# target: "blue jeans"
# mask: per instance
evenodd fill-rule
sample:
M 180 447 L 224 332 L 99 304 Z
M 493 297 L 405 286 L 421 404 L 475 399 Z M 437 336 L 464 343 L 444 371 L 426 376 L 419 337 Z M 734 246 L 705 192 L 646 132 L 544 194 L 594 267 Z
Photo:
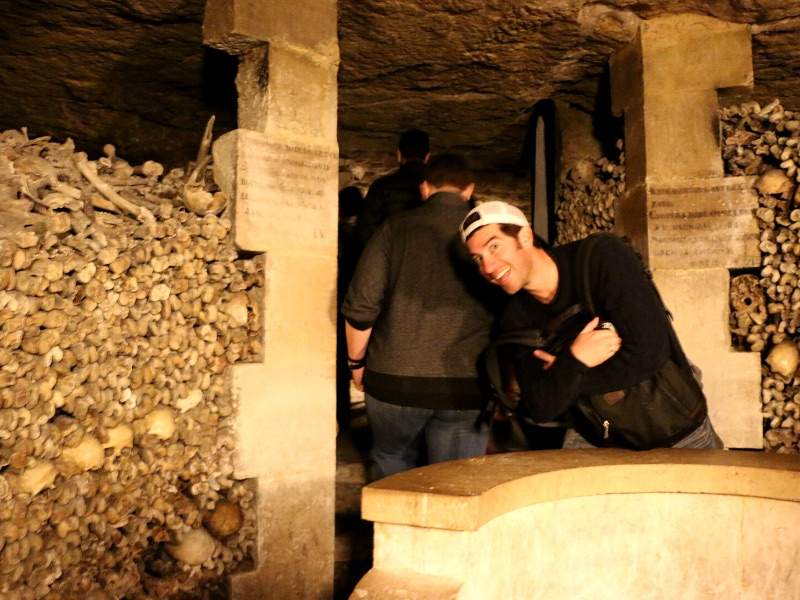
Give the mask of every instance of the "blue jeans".
M 673 448 L 710 449 L 722 449 L 724 446 L 721 440 L 716 433 L 710 420 L 707 416 L 702 424 L 692 432 L 671 446 Z M 583 437 L 574 429 L 567 429 L 562 447 L 566 449 L 597 448 Z
M 381 478 L 418 466 L 420 436 L 424 434 L 427 447 L 427 464 L 485 454 L 490 430 L 485 422 L 477 423 L 481 410 L 440 410 L 401 406 L 384 402 L 365 394 L 366 409 L 373 436 L 372 458 L 375 468 L 374 479 Z

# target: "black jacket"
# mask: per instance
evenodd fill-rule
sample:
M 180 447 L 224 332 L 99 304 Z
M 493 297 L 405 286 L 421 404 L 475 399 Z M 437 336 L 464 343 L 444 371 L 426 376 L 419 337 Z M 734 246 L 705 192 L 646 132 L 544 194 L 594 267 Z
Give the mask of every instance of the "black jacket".
M 361 249 L 363 249 L 375 231 L 387 218 L 403 211 L 415 208 L 421 205 L 420 185 L 424 178 L 424 164 L 419 161 L 408 161 L 391 173 L 376 180 L 370 187 L 366 196 L 363 209 L 357 220 L 356 231 L 356 237 Z
M 535 421 L 547 421 L 560 418 L 572 408 L 581 394 L 597 394 L 631 387 L 655 373 L 670 355 L 670 335 L 663 307 L 634 252 L 621 239 L 608 237 L 594 247 L 589 263 L 591 296 L 600 319 L 612 322 L 622 340 L 621 349 L 606 362 L 590 369 L 573 356 L 568 345 L 559 354 L 551 369 L 544 370 L 542 361 L 533 356 L 530 348 L 520 349 L 514 361 L 521 394 L 521 406 Z M 581 300 L 576 288 L 575 275 L 578 241 L 548 250 L 558 267 L 559 282 L 556 296 L 550 304 L 543 304 L 523 290 L 513 296 L 498 325 L 501 332 L 527 328 L 544 329 L 550 320 Z

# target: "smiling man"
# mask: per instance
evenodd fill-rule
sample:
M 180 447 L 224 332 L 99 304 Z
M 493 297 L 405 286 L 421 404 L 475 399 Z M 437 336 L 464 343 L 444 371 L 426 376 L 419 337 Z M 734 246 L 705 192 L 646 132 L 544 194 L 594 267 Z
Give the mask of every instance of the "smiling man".
M 580 399 L 592 396 L 605 398 L 610 406 L 625 398 L 629 390 L 659 373 L 672 358 L 689 371 L 685 358 L 666 318 L 662 303 L 635 253 L 620 238 L 605 236 L 595 242 L 588 260 L 588 283 L 597 316 L 587 316 L 585 326 L 570 343 L 552 354 L 542 349 L 519 348 L 512 359 L 521 394 L 520 405 L 522 413 L 537 423 L 567 418 L 575 426 L 566 433 L 564 447 L 571 448 L 615 445 L 608 431 L 614 422 L 604 421 L 601 430 L 576 408 Z M 518 208 L 502 202 L 493 201 L 479 205 L 466 216 L 461 227 L 462 237 L 482 276 L 512 296 L 498 327 L 500 333 L 525 329 L 547 330 L 572 307 L 582 304 L 576 277 L 579 241 L 548 250 L 536 245 L 533 232 L 525 216 Z M 703 397 L 700 405 L 687 419 L 684 429 L 657 441 L 656 446 L 707 448 L 722 446 L 708 418 Z

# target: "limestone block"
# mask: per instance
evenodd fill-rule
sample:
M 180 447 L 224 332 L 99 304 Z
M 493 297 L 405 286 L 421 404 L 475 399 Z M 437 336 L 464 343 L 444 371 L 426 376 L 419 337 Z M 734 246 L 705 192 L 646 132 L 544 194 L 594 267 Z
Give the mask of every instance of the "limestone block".
M 264 45 L 249 49 L 242 54 L 236 81 L 238 96 L 238 118 L 240 128 L 278 136 L 304 137 L 313 144 L 321 139 L 336 140 L 337 63 L 301 49 Z
M 285 600 L 289 598 L 319 599 L 332 597 L 333 557 L 334 546 L 333 531 L 333 477 L 311 477 L 306 474 L 292 474 L 292 462 L 285 464 L 283 471 L 258 480 L 258 502 L 259 522 L 257 556 L 260 567 L 256 571 L 234 575 L 231 579 L 232 598 L 247 600 Z M 295 446 L 295 457 L 305 453 L 303 448 Z M 292 443 L 287 441 L 289 432 L 285 431 L 284 443 Z M 264 432 L 264 439 L 276 432 Z
M 233 366 L 231 387 L 238 402 L 236 478 L 256 477 L 259 488 L 259 567 L 253 572 L 233 578 L 234 598 L 331 597 L 333 553 L 333 513 L 335 466 L 335 316 L 336 271 L 335 210 L 336 163 L 330 151 L 267 141 L 264 135 L 239 129 L 220 138 L 214 149 L 219 185 L 235 198 L 234 213 L 235 241 L 240 248 L 266 252 L 267 291 L 264 299 L 265 363 Z
M 385 478 L 364 488 L 362 495 L 362 517 L 370 521 L 457 531 L 475 531 L 493 519 L 526 506 L 572 497 L 608 494 L 657 493 L 721 494 L 760 497 L 800 502 L 800 461 L 797 457 L 758 453 L 715 450 L 663 449 L 641 452 L 613 449 L 563 450 L 505 453 L 437 464 Z
M 351 600 L 456 600 L 461 584 L 444 578 L 428 576 L 411 571 L 393 571 L 378 569 L 372 569 L 365 577 L 361 579 L 351 595 Z
M 236 479 L 256 478 L 258 487 L 258 528 L 257 569 L 232 578 L 233 598 L 331 598 L 334 549 L 335 421 L 335 322 L 336 256 L 305 252 L 301 243 L 270 239 L 278 247 L 266 254 L 267 291 L 264 304 L 265 360 L 263 364 L 234 365 L 231 369 L 233 393 L 238 405 L 236 425 L 237 442 L 234 467 Z
M 337 193 L 338 155 L 335 146 L 288 139 L 284 141 L 256 132 L 240 129 L 221 136 L 213 146 L 215 177 L 222 190 L 234 199 L 234 233 L 236 245 L 245 250 L 260 251 L 279 248 L 283 251 L 320 253 L 335 259 L 337 248 Z
M 239 414 L 247 417 L 237 420 L 238 437 L 236 470 L 238 478 L 250 477 L 260 473 L 283 473 L 290 464 L 291 475 L 325 473 L 333 479 L 335 462 L 335 312 L 336 256 L 267 254 L 268 289 L 264 303 L 265 359 L 263 364 L 236 365 L 233 369 L 233 389 L 239 403 Z
M 282 239 L 268 238 L 271 250 L 266 253 L 267 292 L 264 303 L 265 359 L 263 364 L 242 364 L 231 367 L 232 388 L 238 407 L 235 429 L 237 442 L 234 466 L 236 478 L 256 478 L 258 487 L 258 533 L 257 568 L 252 572 L 235 576 L 232 581 L 233 597 L 245 599 L 331 598 L 334 549 L 335 428 L 335 321 L 336 255 L 308 251 L 301 239 L 290 243 L 288 232 Z
M 784 533 L 782 545 L 769 547 L 769 543 L 800 516 L 800 503 L 719 495 L 666 494 L 627 494 L 579 497 L 533 505 L 495 519 L 476 532 L 453 532 L 396 525 L 381 526 L 380 539 L 376 534 L 376 546 L 382 549 L 381 571 L 414 572 L 416 576 L 461 582 L 458 600 L 585 598 L 604 600 L 670 600 L 679 597 L 713 600 L 717 598 L 798 598 L 800 579 L 792 558 L 800 543 L 798 536 Z M 402 590 L 415 580 L 401 582 Z
M 698 177 L 722 177 L 723 169 L 719 148 L 716 89 L 739 86 L 753 86 L 751 34 L 747 25 L 729 23 L 703 16 L 684 14 L 643 21 L 635 41 L 612 58 L 612 102 L 615 113 L 626 115 L 626 154 L 629 185 L 635 185 L 645 178 L 650 181 Z
M 753 214 L 758 204 L 750 178 L 724 178 L 720 148 L 716 90 L 723 87 L 752 86 L 752 56 L 749 27 L 696 15 L 678 15 L 642 21 L 637 39 L 611 59 L 613 110 L 625 114 L 627 181 L 629 191 L 617 208 L 617 232 L 629 236 L 651 269 L 658 273 L 661 291 L 670 309 L 686 316 L 675 323 L 689 356 L 703 368 L 712 418 L 725 443 L 733 447 L 761 447 L 759 390 L 760 372 L 758 356 L 731 352 L 728 328 L 728 269 L 759 266 L 758 227 Z
M 720 141 L 717 94 L 714 89 L 696 91 L 690 90 L 665 90 L 659 93 L 646 93 L 644 105 L 645 125 L 645 150 L 647 161 L 647 182 L 670 181 L 679 178 L 723 177 L 724 169 L 719 145 Z
M 369 598 L 379 591 L 415 597 L 418 582 L 450 582 L 460 600 L 581 598 L 670 600 L 679 597 L 704 599 L 729 598 L 799 598 L 800 578 L 794 565 L 800 541 L 791 524 L 800 518 L 800 461 L 794 457 L 730 451 L 664 450 L 637 452 L 614 450 L 563 450 L 503 454 L 437 464 L 389 477 L 364 488 L 365 518 L 375 519 L 374 572 L 367 575 L 350 598 Z
M 654 278 L 664 301 L 675 317 L 674 326 L 687 356 L 702 369 L 704 390 L 708 400 L 710 415 L 715 428 L 727 447 L 738 448 L 762 448 L 762 421 L 760 396 L 761 382 L 759 353 L 732 351 L 729 322 L 729 271 L 723 268 L 686 270 L 654 269 Z
M 318 139 L 336 141 L 337 129 L 337 79 L 338 57 L 323 57 L 293 48 L 271 45 L 269 53 L 270 91 L 270 100 L 267 118 L 267 132 L 271 135 L 284 135 L 303 136 L 312 142 Z
M 268 42 L 272 44 L 303 46 L 322 53 L 337 53 L 337 5 L 335 0 L 295 0 L 291 2 L 277 1 L 229 0 L 207 0 L 203 26 L 204 43 L 234 54 L 239 54 L 255 46 Z
M 215 179 L 233 202 L 234 241 L 241 250 L 265 252 L 267 284 L 264 301 L 265 363 L 233 366 L 231 370 L 232 387 L 237 403 L 235 477 L 257 479 L 259 510 L 257 564 L 253 571 L 232 578 L 233 598 L 325 598 L 331 596 L 333 564 L 335 453 L 335 336 L 338 154 L 335 143 L 320 143 L 331 136 L 310 137 L 288 135 L 291 125 L 281 135 L 238 129 L 219 138 L 213 146 Z M 267 117 L 256 101 L 251 115 L 267 128 Z M 268 90 L 255 90 L 249 100 L 258 101 L 257 92 L 271 102 L 273 79 Z M 259 50 L 252 50 L 252 65 L 257 65 Z M 259 78 L 257 69 L 244 76 Z
M 742 528 L 741 537 L 742 548 L 746 548 L 751 558 L 745 565 L 741 572 L 742 597 L 755 600 L 762 598 L 800 597 L 800 573 L 796 567 L 796 561 L 791 561 L 792 554 L 797 552 L 796 548 L 798 537 L 795 529 L 786 525 L 796 518 L 792 516 L 794 503 L 784 502 L 771 503 L 769 512 L 761 513 L 758 503 L 747 503 L 743 507 L 742 523 L 758 524 L 758 526 L 746 526 Z M 762 535 L 761 526 L 771 535 Z M 795 562 L 794 569 L 787 562 Z
M 646 101 L 650 95 L 687 90 L 704 90 L 753 84 L 752 56 L 750 27 L 745 24 L 728 22 L 695 14 L 680 14 L 640 21 L 640 46 L 644 64 Z

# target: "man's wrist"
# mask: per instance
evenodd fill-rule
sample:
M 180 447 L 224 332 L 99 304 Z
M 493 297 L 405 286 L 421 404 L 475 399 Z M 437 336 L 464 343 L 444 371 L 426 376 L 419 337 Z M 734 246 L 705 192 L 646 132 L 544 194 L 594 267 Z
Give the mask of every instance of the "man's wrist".
M 352 371 L 360 369 L 366 366 L 366 356 L 359 359 L 354 359 L 348 356 L 347 359 L 347 365 L 348 369 Z

